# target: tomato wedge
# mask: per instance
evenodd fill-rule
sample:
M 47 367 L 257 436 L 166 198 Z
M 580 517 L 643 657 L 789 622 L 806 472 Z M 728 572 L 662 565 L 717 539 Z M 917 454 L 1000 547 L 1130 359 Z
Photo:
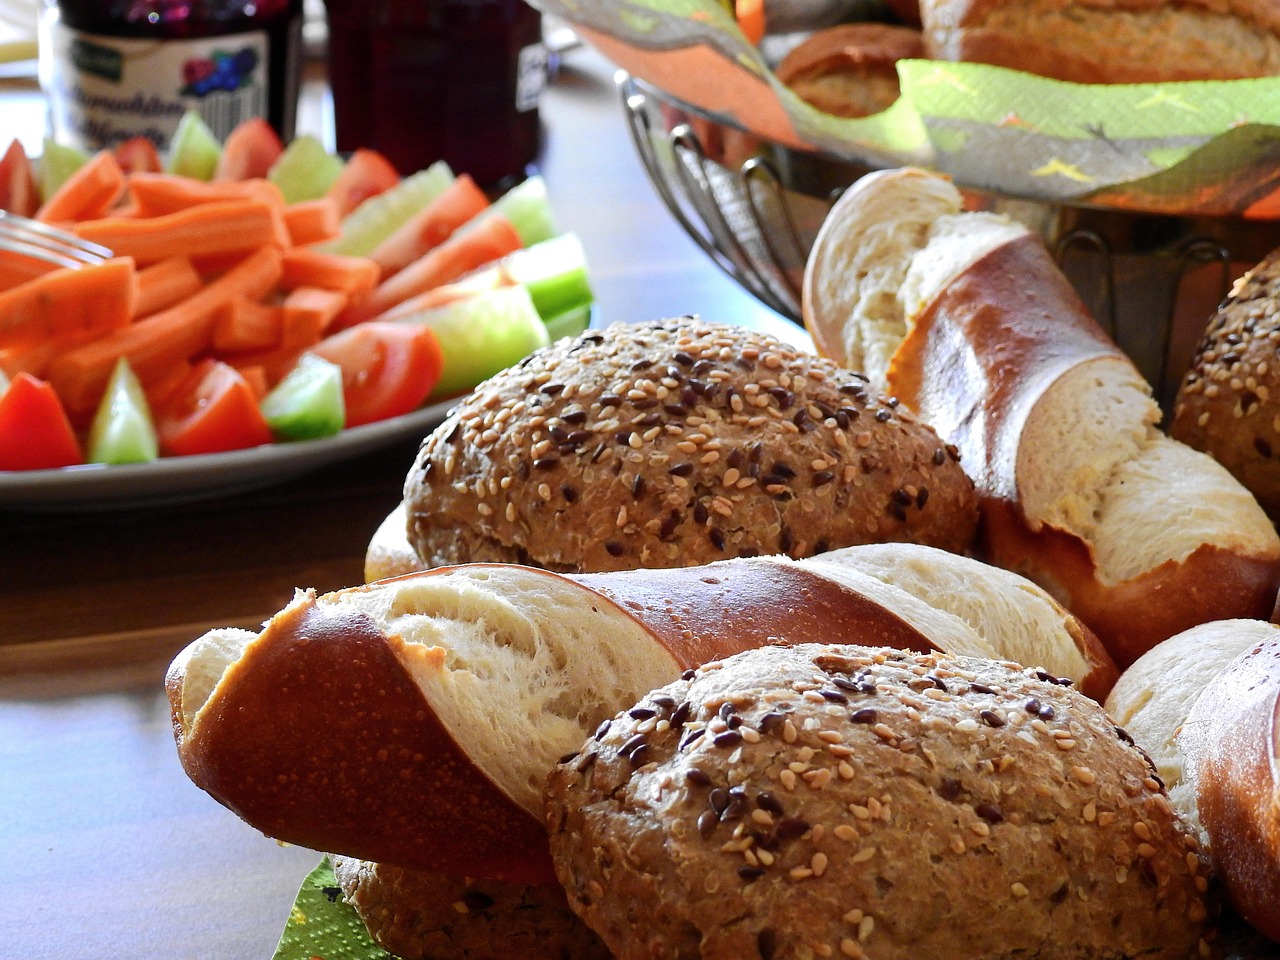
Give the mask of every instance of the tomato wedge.
M 229 451 L 270 443 L 272 439 L 271 431 L 258 405 L 258 398 L 248 381 L 234 368 L 220 361 L 206 360 L 196 365 L 187 380 L 160 412 L 155 424 L 162 454 L 180 456 Z
M 79 444 L 61 402 L 51 385 L 24 372 L 19 372 L 0 396 L 0 470 L 25 470 L 58 468 L 83 463 L 83 457 Z
M 40 205 L 40 194 L 35 177 L 34 168 L 20 141 L 14 139 L 0 159 L 0 209 L 24 216 L 33 216 Z
M 279 136 L 266 120 L 261 118 L 252 118 L 239 123 L 226 137 L 213 176 L 214 181 L 234 181 L 265 177 L 272 166 L 284 151 L 284 146 Z
M 326 338 L 311 348 L 311 352 L 339 366 L 342 371 L 343 395 L 346 412 L 346 426 L 351 427 L 409 413 L 421 405 L 440 378 L 443 365 L 442 352 L 436 336 L 429 328 L 408 324 L 372 321 L 357 325 Z

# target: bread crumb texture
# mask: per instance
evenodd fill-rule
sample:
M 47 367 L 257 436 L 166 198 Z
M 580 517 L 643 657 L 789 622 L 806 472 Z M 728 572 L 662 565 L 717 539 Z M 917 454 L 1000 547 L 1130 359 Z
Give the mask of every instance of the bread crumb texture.
M 618 324 L 561 341 L 481 385 L 426 439 L 406 482 L 408 538 L 428 566 L 468 561 L 519 562 L 566 572 L 685 566 L 740 556 L 783 554 L 798 558 L 853 544 L 909 540 L 961 553 L 971 544 L 978 516 L 973 485 L 959 465 L 957 452 L 895 400 L 869 386 L 865 378 L 757 331 L 685 317 L 642 324 Z
M 1099 707 L 1054 676 L 1010 663 L 882 649 L 811 644 L 758 650 L 704 666 L 606 722 L 576 755 L 563 759 L 548 780 L 547 820 L 557 871 L 572 905 L 621 960 L 820 958 L 1185 958 L 1203 950 L 1208 883 L 1198 842 L 1179 822 L 1148 759 Z

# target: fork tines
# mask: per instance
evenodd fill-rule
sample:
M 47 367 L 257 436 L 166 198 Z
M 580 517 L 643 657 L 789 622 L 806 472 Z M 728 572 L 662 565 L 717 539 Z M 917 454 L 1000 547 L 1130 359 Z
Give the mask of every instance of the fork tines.
M 0 250 L 45 261 L 62 267 L 75 268 L 99 263 L 111 257 L 112 253 L 109 249 L 82 239 L 76 235 L 35 220 L 0 210 Z

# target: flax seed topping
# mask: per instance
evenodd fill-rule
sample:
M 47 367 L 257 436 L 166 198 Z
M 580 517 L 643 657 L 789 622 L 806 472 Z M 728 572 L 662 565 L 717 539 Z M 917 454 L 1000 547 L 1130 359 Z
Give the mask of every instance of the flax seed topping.
M 970 544 L 977 520 L 973 487 L 945 443 L 894 399 L 877 393 L 855 374 L 756 331 L 686 317 L 641 324 L 620 324 L 551 346 L 478 386 L 425 441 L 405 486 L 409 540 L 427 567 L 466 561 L 522 562 L 568 572 L 690 565 L 731 557 L 783 553 L 797 558 L 856 543 L 908 540 L 962 552 Z
M 547 781 L 552 853 L 571 902 L 621 960 L 669 957 L 731 958 L 861 956 L 895 960 L 925 956 L 1145 957 L 1173 960 L 1194 953 L 1207 915 L 1203 864 L 1139 749 L 1121 739 L 1100 707 L 1051 675 L 1000 662 L 883 649 L 814 645 L 762 648 L 698 669 L 618 716 L 592 748 L 601 754 L 589 771 L 562 764 Z M 681 724 L 639 731 L 654 720 L 654 696 L 689 706 Z M 639 736 L 648 766 L 634 766 Z

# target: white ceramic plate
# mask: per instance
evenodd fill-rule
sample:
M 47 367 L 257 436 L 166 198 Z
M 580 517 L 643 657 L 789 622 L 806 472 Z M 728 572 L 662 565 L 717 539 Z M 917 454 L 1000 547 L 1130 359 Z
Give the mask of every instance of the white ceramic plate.
M 457 398 L 395 418 L 349 429 L 323 439 L 275 444 L 222 453 L 160 459 L 149 463 L 111 466 L 92 464 L 49 470 L 0 472 L 0 507 L 24 509 L 79 509 L 134 506 L 215 497 L 278 483 L 331 463 L 348 459 L 415 435 L 421 438 L 441 422 Z

